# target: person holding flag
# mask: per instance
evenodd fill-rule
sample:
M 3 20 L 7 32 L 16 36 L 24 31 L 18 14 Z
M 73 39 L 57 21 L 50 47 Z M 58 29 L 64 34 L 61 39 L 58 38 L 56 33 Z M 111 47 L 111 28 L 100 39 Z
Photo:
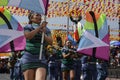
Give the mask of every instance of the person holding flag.
M 76 10 L 74 10 L 70 12 L 70 20 L 72 21 L 74 25 L 73 24 L 74 30 L 73 28 L 74 32 L 74 36 L 73 39 L 74 37 L 74 42 L 79 43 L 80 37 L 81 36 L 84 29 L 83 30 L 83 26 L 80 21 L 82 20 L 82 16 L 81 13 Z
M 74 24 L 74 36 L 72 40 L 72 36 L 71 38 L 69 34 L 68 39 L 69 40 L 71 40 L 73 44 L 77 49 L 79 41 L 80 40 L 80 36 L 81 36 L 84 29 L 83 30 L 83 26 L 80 21 L 82 20 L 82 17 L 81 12 L 76 11 L 78 10 L 75 10 L 71 11 L 70 15 L 70 19 Z M 80 80 L 81 72 L 81 65 L 82 67 L 81 62 L 81 54 L 76 54 L 76 58 L 75 56 L 74 61 L 75 65 L 74 63 L 75 76 L 75 80 Z
M 41 23 L 42 18 L 41 20 L 42 15 L 34 12 L 31 12 L 28 17 L 29 20 L 29 24 L 24 27 L 24 31 L 26 32 L 24 32 L 26 39 L 26 47 L 24 51 L 22 52 L 23 54 L 22 59 L 21 57 L 22 63 L 22 69 L 24 76 L 25 80 L 44 80 L 46 79 L 47 69 L 47 64 L 46 51 L 46 47 L 49 43 L 51 45 L 53 40 L 52 39 L 50 30 L 46 27 L 47 23 L 48 22 L 44 21 Z M 40 47 L 42 45 L 43 45 L 42 58 L 41 60 L 39 59 Z M 44 42 L 42 43 L 41 44 L 42 32 L 44 32 L 45 33 L 44 38 Z

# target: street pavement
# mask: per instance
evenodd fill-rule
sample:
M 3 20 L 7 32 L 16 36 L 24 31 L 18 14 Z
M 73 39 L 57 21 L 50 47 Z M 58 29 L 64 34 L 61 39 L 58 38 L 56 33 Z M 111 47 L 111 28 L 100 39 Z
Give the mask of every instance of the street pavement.
M 7 73 L 3 74 L 0 74 L 0 80 L 10 80 L 9 75 L 10 74 L 5 74 Z M 120 77 L 119 79 L 117 78 L 108 78 L 105 80 L 120 80 Z M 49 80 L 48 78 L 47 80 Z
M 0 80 L 10 80 L 9 74 L 5 74 L 7 73 L 1 74 L 0 72 Z

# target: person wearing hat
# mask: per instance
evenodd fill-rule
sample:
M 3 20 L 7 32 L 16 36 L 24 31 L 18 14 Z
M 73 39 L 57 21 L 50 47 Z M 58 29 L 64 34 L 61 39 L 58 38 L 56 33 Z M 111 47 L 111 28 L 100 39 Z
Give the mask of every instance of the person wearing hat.
M 31 12 L 28 17 L 29 21 L 29 24 L 24 27 L 24 32 L 26 39 L 26 45 L 25 50 L 21 53 L 23 53 L 23 55 L 21 59 L 22 65 L 22 70 L 24 75 L 24 79 L 27 80 L 44 80 L 46 79 L 47 69 L 46 51 L 46 47 L 49 43 L 51 45 L 53 41 L 51 35 L 51 33 L 47 26 L 47 22 L 45 21 L 44 20 L 41 24 L 42 19 L 42 15 L 34 12 Z M 42 55 L 42 59 L 39 59 L 40 47 L 42 44 L 43 46 Z M 42 38 L 42 34 L 43 32 L 45 33 L 44 37 L 44 41 L 45 42 L 41 43 Z

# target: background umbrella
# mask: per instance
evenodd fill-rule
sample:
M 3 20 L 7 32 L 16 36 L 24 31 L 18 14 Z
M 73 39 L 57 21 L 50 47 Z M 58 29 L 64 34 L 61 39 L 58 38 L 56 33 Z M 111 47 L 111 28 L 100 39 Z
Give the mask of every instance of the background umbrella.
M 0 52 L 8 52 L 12 51 L 23 50 L 25 47 L 25 39 L 23 29 L 22 27 L 17 21 L 10 13 L 9 11 L 3 8 L 0 8 L 0 18 L 1 16 L 0 21 Z
M 111 45 L 117 46 L 120 46 L 120 42 L 115 42 Z
M 112 46 L 115 42 L 120 42 L 118 41 L 114 40 L 116 41 L 110 41 L 110 45 Z

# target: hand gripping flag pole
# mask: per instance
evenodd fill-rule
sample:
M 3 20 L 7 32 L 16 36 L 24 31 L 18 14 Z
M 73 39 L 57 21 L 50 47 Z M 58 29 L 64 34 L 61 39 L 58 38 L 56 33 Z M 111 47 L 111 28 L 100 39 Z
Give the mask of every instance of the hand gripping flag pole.
M 42 32 L 42 36 L 40 48 L 39 58 L 41 61 L 42 57 L 43 48 L 44 42 L 44 38 L 45 34 L 46 33 Z M 48 5 L 49 0 L 46 0 L 45 11 L 44 21 L 46 21 L 46 18 Z
M 44 42 L 44 38 L 45 34 L 46 33 L 42 32 L 41 44 L 40 49 L 39 59 L 41 60 L 42 58 L 42 54 Z M 44 18 L 44 21 L 46 21 L 46 15 Z

